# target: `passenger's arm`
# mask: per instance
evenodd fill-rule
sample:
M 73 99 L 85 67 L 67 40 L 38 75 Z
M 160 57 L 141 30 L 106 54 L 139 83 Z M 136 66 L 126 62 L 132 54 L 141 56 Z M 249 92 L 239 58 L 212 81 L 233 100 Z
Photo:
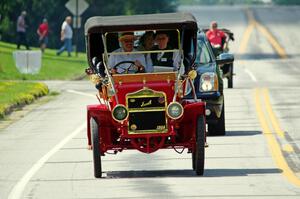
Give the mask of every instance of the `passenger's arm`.
M 178 52 L 173 52 L 173 63 L 174 71 L 177 71 L 179 69 L 181 62 L 180 53 Z
M 151 54 L 150 53 L 145 55 L 146 62 L 146 66 L 144 67 L 146 67 L 146 71 L 147 73 L 151 73 L 155 71 L 154 70 L 153 64 L 151 58 Z

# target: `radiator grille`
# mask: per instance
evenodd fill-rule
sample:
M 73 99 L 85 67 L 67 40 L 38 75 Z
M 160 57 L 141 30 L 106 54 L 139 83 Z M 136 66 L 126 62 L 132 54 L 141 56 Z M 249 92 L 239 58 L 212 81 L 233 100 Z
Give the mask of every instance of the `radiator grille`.
M 150 131 L 148 130 L 157 131 L 161 131 L 166 129 L 166 120 L 165 111 L 151 111 L 147 112 L 133 112 L 129 113 L 129 129 L 135 131 L 135 132 L 142 131 Z M 134 130 L 130 128 L 134 125 Z
M 128 122 L 128 131 L 130 134 L 147 133 L 163 133 L 167 132 L 167 126 L 166 107 L 167 103 L 166 102 L 166 97 L 165 93 L 161 92 L 157 92 L 150 89 L 144 89 L 134 93 L 128 94 L 127 97 L 127 101 L 126 101 L 129 113 Z

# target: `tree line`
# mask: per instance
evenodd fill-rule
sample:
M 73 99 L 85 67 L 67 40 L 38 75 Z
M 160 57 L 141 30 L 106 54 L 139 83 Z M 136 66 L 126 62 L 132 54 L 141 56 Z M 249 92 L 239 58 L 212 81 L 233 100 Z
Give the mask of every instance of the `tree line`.
M 254 5 L 261 4 L 269 3 L 277 5 L 300 5 L 300 1 L 298 0 L 273 0 L 269 1 L 259 0 L 180 0 L 178 1 L 182 4 L 192 4 L 211 5 L 215 5 L 220 4 L 218 5 L 222 5 L 245 4 L 250 4 Z
M 60 40 L 60 33 L 61 25 L 66 16 L 72 16 L 72 13 L 64 6 L 69 0 L 25 0 L 1 0 L 0 5 L 0 30 L 1 40 L 8 42 L 15 43 L 17 38 L 16 29 L 16 22 L 18 17 L 24 9 L 27 13 L 26 22 L 28 26 L 27 31 L 27 36 L 30 46 L 38 46 L 38 37 L 36 32 L 39 25 L 45 17 L 48 21 L 50 31 L 48 47 L 53 48 L 57 48 L 61 45 Z M 85 51 L 84 34 L 84 23 L 89 17 L 96 16 L 128 15 L 135 14 L 161 13 L 168 12 L 172 12 L 176 11 L 178 0 L 100 0 L 86 0 L 90 7 L 83 13 L 81 20 L 81 27 L 78 31 L 78 51 Z

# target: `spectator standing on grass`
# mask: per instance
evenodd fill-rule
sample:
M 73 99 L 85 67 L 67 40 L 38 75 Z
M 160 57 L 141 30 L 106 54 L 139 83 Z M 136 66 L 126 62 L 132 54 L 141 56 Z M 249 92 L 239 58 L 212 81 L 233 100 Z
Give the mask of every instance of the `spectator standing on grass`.
M 27 48 L 25 49 L 30 50 L 27 40 L 26 35 L 26 31 L 27 27 L 28 27 L 26 23 L 25 18 L 27 14 L 26 11 L 22 11 L 20 16 L 18 17 L 17 22 L 17 49 L 20 49 L 21 44 L 22 44 Z
M 48 43 L 48 35 L 49 31 L 48 22 L 46 18 L 44 18 L 42 23 L 40 24 L 38 30 L 37 28 L 37 33 L 39 36 L 39 42 L 41 51 L 44 53 L 46 47 Z
M 64 51 L 67 50 L 69 58 L 71 55 L 72 47 L 72 43 L 73 31 L 71 26 L 72 20 L 71 16 L 67 16 L 65 20 L 62 25 L 61 30 L 61 41 L 63 42 L 63 46 L 58 50 L 56 54 L 59 55 Z

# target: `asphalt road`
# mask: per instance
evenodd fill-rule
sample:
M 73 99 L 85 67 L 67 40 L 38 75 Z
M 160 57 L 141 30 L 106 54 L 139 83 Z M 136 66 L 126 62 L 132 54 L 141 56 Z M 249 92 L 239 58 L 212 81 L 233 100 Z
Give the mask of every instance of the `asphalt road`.
M 300 198 L 300 135 L 298 131 L 300 127 L 300 68 L 300 57 L 299 53 L 300 41 L 300 7 L 252 7 L 247 9 L 243 7 L 180 7 L 180 9 L 193 13 L 199 21 L 199 25 L 205 27 L 212 20 L 217 20 L 220 27 L 226 27 L 235 33 L 236 41 L 229 46 L 236 57 L 235 68 L 234 89 L 225 89 L 226 117 L 226 125 L 227 135 L 223 137 L 208 137 L 209 146 L 206 150 L 205 175 L 197 178 L 192 170 L 191 155 L 186 153 L 180 154 L 170 150 L 162 150 L 150 155 L 140 153 L 136 151 L 125 151 L 116 155 L 107 155 L 102 159 L 104 178 L 98 179 L 93 178 L 92 153 L 87 150 L 85 122 L 86 116 L 86 105 L 98 102 L 94 96 L 96 91 L 88 81 L 65 82 L 47 82 L 50 88 L 62 92 L 57 98 L 32 110 L 21 119 L 4 129 L 0 130 L 0 198 L 63 198 L 252 198 Z M 283 48 L 286 58 L 282 59 L 276 47 L 277 43 Z M 274 41 L 270 40 L 269 32 L 273 35 Z M 261 26 L 269 33 L 263 33 Z M 252 19 L 247 14 L 252 13 Z

